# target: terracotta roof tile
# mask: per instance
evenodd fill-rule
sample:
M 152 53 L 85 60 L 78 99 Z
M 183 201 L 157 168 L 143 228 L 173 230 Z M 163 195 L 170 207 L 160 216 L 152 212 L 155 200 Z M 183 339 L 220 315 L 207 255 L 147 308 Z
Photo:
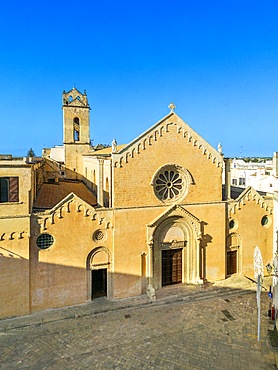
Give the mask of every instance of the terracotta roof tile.
M 34 203 L 34 208 L 43 209 L 51 209 L 68 195 L 73 192 L 77 196 L 87 203 L 91 205 L 97 205 L 96 196 L 86 187 L 84 183 L 80 182 L 71 182 L 64 181 L 57 183 L 44 183 L 38 193 L 37 198 Z

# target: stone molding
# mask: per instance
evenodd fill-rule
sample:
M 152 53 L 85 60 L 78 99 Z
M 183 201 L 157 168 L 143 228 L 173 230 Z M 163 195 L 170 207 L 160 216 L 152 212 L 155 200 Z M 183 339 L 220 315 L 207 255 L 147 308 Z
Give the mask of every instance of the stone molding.
M 4 241 L 4 240 L 8 241 L 15 240 L 19 240 L 24 238 L 29 237 L 29 236 L 26 231 L 13 231 L 15 232 L 11 232 L 5 233 L 5 232 L 0 235 L 0 241 Z
M 180 217 L 185 218 L 189 221 L 191 226 L 195 232 L 197 239 L 200 239 L 201 235 L 201 221 L 192 214 L 189 212 L 184 208 L 179 205 L 173 205 L 164 212 L 154 220 L 146 226 L 149 228 L 155 228 L 159 225 L 164 221 L 171 217 L 176 216 Z M 152 234 L 152 232 L 149 237 L 149 239 Z
M 229 217 L 230 217 L 234 214 L 238 213 L 246 203 L 246 202 L 251 201 L 255 201 L 260 207 L 264 209 L 267 214 L 270 215 L 273 213 L 273 208 L 269 206 L 265 200 L 255 189 L 250 186 L 249 187 L 245 189 L 243 193 L 232 203 L 230 202 L 229 207 L 228 205 L 229 213 Z
M 120 168 L 142 152 L 142 151 L 147 150 L 149 146 L 154 145 L 158 140 L 169 132 L 169 126 L 173 125 L 176 126 L 177 133 L 182 135 L 184 139 L 202 153 L 209 160 L 218 167 L 223 167 L 223 157 L 218 151 L 211 146 L 176 114 L 172 112 L 166 116 L 141 135 L 135 139 L 129 144 L 116 153 L 112 153 L 112 163 L 113 167 Z M 172 118 L 172 121 L 169 119 Z
M 59 220 L 64 218 L 68 213 L 75 212 L 82 212 L 84 217 L 92 221 L 96 221 L 98 225 L 102 225 L 106 229 L 112 229 L 113 227 L 111 221 L 107 220 L 103 213 L 103 210 L 98 210 L 84 202 L 83 200 L 78 197 L 73 193 L 71 193 L 65 198 L 59 204 L 54 207 L 46 214 L 40 217 L 39 218 L 39 222 L 40 226 L 43 231 L 47 230 L 49 224 L 51 225 L 56 224 Z

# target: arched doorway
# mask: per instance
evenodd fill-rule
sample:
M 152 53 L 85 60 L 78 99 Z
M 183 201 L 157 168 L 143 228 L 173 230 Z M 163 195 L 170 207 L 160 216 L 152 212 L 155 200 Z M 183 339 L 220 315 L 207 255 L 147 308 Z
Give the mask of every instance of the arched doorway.
M 156 290 L 166 285 L 170 285 L 180 283 L 196 283 L 200 278 L 201 265 L 200 261 L 201 255 L 201 244 L 202 238 L 201 221 L 181 206 L 175 205 L 148 225 L 147 224 L 148 264 L 148 291 L 152 293 L 152 289 Z
M 180 283 L 182 283 L 182 274 L 183 266 L 185 262 L 183 256 L 183 249 L 186 245 L 185 237 L 184 232 L 180 225 L 174 223 L 163 230 L 165 231 L 161 233 L 161 238 L 160 245 L 161 243 L 162 263 L 162 286 L 170 285 Z
M 163 286 L 171 285 L 181 283 L 187 281 L 188 262 L 187 243 L 188 238 L 186 229 L 182 222 L 182 219 L 172 217 L 164 222 L 157 228 L 155 232 L 154 255 L 154 280 L 155 290 Z
M 91 252 L 88 257 L 88 299 L 91 300 L 102 297 L 107 297 L 110 292 L 109 286 L 110 276 L 110 256 L 109 252 L 106 248 L 102 247 L 98 247 Z

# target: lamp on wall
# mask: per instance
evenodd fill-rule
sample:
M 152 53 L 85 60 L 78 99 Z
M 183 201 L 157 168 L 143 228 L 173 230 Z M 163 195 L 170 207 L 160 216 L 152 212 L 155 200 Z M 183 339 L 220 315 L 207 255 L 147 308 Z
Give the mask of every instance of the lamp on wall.
M 278 277 L 278 257 L 277 253 L 276 253 L 273 260 L 273 264 L 269 263 L 265 266 L 268 274 L 269 275 L 276 277 Z
M 269 262 L 266 266 L 265 265 L 268 275 L 271 275 L 273 267 L 272 266 Z

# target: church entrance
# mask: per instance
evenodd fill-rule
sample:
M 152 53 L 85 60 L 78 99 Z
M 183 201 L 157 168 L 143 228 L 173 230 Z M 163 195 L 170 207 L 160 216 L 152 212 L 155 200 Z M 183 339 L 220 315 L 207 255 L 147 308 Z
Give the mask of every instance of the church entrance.
M 105 269 L 96 269 L 91 270 L 91 299 L 93 299 L 101 297 L 107 297 L 107 268 L 103 268 Z
M 111 297 L 111 285 L 110 262 L 110 252 L 104 247 L 97 247 L 88 254 L 87 260 L 87 299 L 92 300 L 101 297 Z
M 228 251 L 227 254 L 227 276 L 229 276 L 233 274 L 237 273 L 237 252 L 236 250 L 234 251 Z
M 181 283 L 182 281 L 182 248 L 178 249 L 162 250 L 162 286 L 164 286 Z

